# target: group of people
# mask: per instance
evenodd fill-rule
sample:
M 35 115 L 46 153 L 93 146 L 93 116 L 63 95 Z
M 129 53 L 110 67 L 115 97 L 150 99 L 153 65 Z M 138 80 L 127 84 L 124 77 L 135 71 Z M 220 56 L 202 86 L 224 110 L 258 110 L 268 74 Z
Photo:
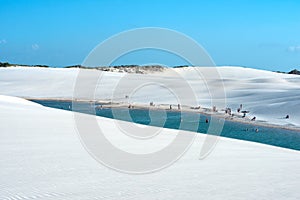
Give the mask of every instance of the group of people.
M 247 113 L 249 113 L 249 111 L 243 110 L 242 111 L 243 106 L 241 103 L 240 105 L 237 109 L 238 114 L 239 113 L 243 113 L 243 116 L 241 117 L 245 118 Z M 231 116 L 235 116 L 234 115 L 232 112 L 231 108 L 227 107 L 225 110 L 225 114 L 227 114 Z M 215 106 L 213 106 L 212 109 L 213 112 L 217 112 L 217 107 Z M 181 110 L 181 106 L 179 103 L 177 106 L 178 111 L 179 110 Z M 254 116 L 251 120 L 251 121 L 255 121 L 256 120 L 256 116 Z M 169 105 L 169 106 L 170 111 L 171 110 L 173 109 L 172 104 Z M 156 105 L 152 102 L 150 102 L 150 106 L 154 106 Z M 286 115 L 285 119 L 289 119 L 291 117 L 288 115 Z M 133 108 L 133 107 L 130 103 L 128 107 L 129 108 Z M 207 117 L 205 121 L 207 123 L 209 123 L 209 121 Z M 197 109 L 201 108 L 199 107 L 201 106 L 197 107 Z M 255 131 L 258 132 L 258 129 Z M 195 108 L 193 107 L 192 107 L 193 109 Z
M 179 103 L 177 106 L 178 111 L 179 110 L 181 110 L 181 105 Z M 170 104 L 169 109 L 172 110 L 172 104 Z
M 246 110 L 242 110 L 243 106 L 241 103 L 238 109 L 237 107 L 237 113 L 243 113 L 242 119 L 243 118 L 245 118 L 247 113 L 248 113 L 250 112 Z M 231 108 L 227 107 L 225 110 L 225 113 L 231 116 L 235 116 L 234 115 L 232 112 Z M 256 119 L 255 115 L 251 120 L 251 121 L 255 121 Z

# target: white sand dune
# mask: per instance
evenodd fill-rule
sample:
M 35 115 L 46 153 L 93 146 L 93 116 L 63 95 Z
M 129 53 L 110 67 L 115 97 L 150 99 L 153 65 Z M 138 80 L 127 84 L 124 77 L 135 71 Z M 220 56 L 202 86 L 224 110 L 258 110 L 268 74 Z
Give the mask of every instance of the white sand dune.
M 15 68 L 0 68 L 0 156 L 1 160 L 0 169 L 0 199 L 152 199 L 296 199 L 300 199 L 298 190 L 300 183 L 300 159 L 299 152 L 255 143 L 225 138 L 221 138 L 213 152 L 205 160 L 198 160 L 199 154 L 204 141 L 205 135 L 197 134 L 194 143 L 184 156 L 171 166 L 156 173 L 141 175 L 130 175 L 120 173 L 103 166 L 94 160 L 87 152 L 82 145 L 76 130 L 72 112 L 47 108 L 17 97 L 36 98 L 51 98 L 72 99 L 74 90 L 74 86 L 79 69 L 54 69 L 17 67 Z M 214 73 L 202 80 L 198 73 L 210 74 L 212 68 L 181 68 L 153 74 L 133 74 L 129 76 L 123 73 L 105 72 L 97 85 L 95 94 L 97 99 L 102 99 L 135 103 L 148 103 L 153 100 L 155 104 L 162 104 L 177 103 L 177 99 L 165 88 L 155 84 L 146 85 L 132 94 L 128 94 L 126 90 L 116 90 L 117 83 L 122 79 L 125 88 L 127 83 L 137 84 L 142 80 L 151 83 L 164 79 L 173 87 L 184 89 L 177 77 L 173 76 L 174 71 L 190 85 L 197 97 L 197 104 L 206 107 L 211 107 L 210 96 L 205 84 L 215 91 L 221 91 L 220 82 L 224 83 L 228 107 L 236 108 L 242 103 L 245 109 L 251 111 L 250 115 L 267 122 L 291 127 L 300 125 L 300 76 L 281 74 L 259 70 L 237 67 L 218 67 L 221 78 Z M 159 142 L 145 141 L 139 145 L 120 136 L 122 132 L 113 128 L 116 121 L 111 119 L 97 117 L 98 124 L 110 134 L 110 139 L 130 152 L 150 152 L 154 149 L 159 149 L 175 137 L 176 130 L 163 129 L 165 134 L 159 135 Z M 92 82 L 86 76 L 83 89 L 91 87 Z M 287 114 L 292 117 L 287 120 L 282 118 Z M 96 74 L 95 70 L 88 70 L 90 74 Z M 130 98 L 126 99 L 127 94 Z
M 196 105 L 188 105 L 195 106 L 200 105 L 211 109 L 212 105 L 210 93 L 221 94 L 223 88 L 219 86 L 224 84 L 226 96 L 226 105 L 235 111 L 243 103 L 243 109 L 250 111 L 249 117 L 257 116 L 257 120 L 265 121 L 272 124 L 283 125 L 289 127 L 300 126 L 300 76 L 284 74 L 240 67 L 217 67 L 220 77 L 208 67 L 187 67 L 165 70 L 161 72 L 145 74 L 129 74 L 109 72 L 103 72 L 101 78 L 97 84 L 95 91 L 95 99 L 110 100 L 137 103 L 144 103 L 148 105 L 151 101 L 157 104 L 163 104 L 178 103 L 177 99 L 170 91 L 158 84 L 145 85 L 133 94 L 129 94 L 125 91 L 126 83 L 137 86 L 142 83 L 154 83 L 163 80 L 168 83 L 171 87 L 185 90 L 183 80 L 190 85 L 196 96 Z M 71 99 L 73 96 L 74 86 L 79 70 L 77 69 L 65 69 L 13 67 L 15 68 L 0 68 L 0 94 L 5 95 L 16 96 L 28 98 L 58 98 Z M 92 83 L 86 78 L 84 87 L 90 88 Z M 121 80 L 124 85 L 123 89 L 117 90 L 118 84 Z M 186 96 L 187 99 L 180 99 L 189 103 L 190 97 Z M 285 115 L 291 115 L 289 120 L 284 119 Z M 94 74 L 94 70 L 87 70 L 90 74 Z M 127 95 L 131 96 L 129 100 L 124 98 Z M 185 78 L 179 81 L 179 77 Z M 204 78 L 200 75 L 207 75 Z
M 0 156 L 1 160 L 0 169 L 0 199 L 71 199 L 179 199 L 290 199 L 299 199 L 300 169 L 300 153 L 296 151 L 243 141 L 221 138 L 218 144 L 211 155 L 203 160 L 198 160 L 199 153 L 205 135 L 197 134 L 196 140 L 184 156 L 170 167 L 155 173 L 142 175 L 133 175 L 123 174 L 107 168 L 96 162 L 84 149 L 75 130 L 73 116 L 71 112 L 42 107 L 15 97 L 0 96 L 0 144 Z M 116 132 L 113 128 L 114 120 L 105 118 L 97 117 L 98 121 L 106 131 Z M 162 143 L 171 139 L 177 130 L 164 130 L 169 133 L 160 138 Z M 128 147 L 135 148 L 131 143 L 127 143 Z M 154 143 L 154 148 L 159 146 L 159 143 Z M 25 94 L 29 96 L 33 89 Z

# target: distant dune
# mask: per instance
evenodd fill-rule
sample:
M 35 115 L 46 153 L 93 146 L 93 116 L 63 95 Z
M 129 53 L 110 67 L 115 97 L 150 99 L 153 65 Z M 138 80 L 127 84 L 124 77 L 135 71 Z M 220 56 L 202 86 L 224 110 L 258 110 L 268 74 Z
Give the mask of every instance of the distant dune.
M 79 65 L 70 65 L 72 66 L 59 67 L 62 68 L 68 68 L 89 69 L 95 69 L 103 71 L 117 72 L 126 73 L 135 73 L 144 74 L 148 73 L 161 72 L 170 67 L 157 65 L 141 65 L 143 66 L 137 65 L 127 65 L 109 66 L 105 66 L 91 67 Z M 2 63 L 1 61 L 0 63 L 0 67 L 34 67 L 51 68 L 52 66 L 45 65 L 39 64 L 41 65 L 31 65 L 11 64 L 7 62 Z M 296 69 L 294 69 L 289 72 L 275 71 L 275 72 L 279 73 L 300 75 L 300 71 Z M 176 69 L 177 68 L 181 68 L 192 67 L 187 65 L 183 65 L 181 66 L 169 66 L 172 68 Z
M 134 67 L 124 66 L 122 67 L 102 68 L 110 71 L 103 70 L 101 78 L 97 85 L 91 86 L 88 79 L 84 83 L 86 88 L 95 87 L 95 98 L 98 100 L 108 100 L 122 103 L 127 102 L 149 105 L 149 101 L 158 104 L 178 104 L 177 99 L 161 85 L 152 83 L 162 82 L 170 84 L 170 87 L 185 91 L 184 84 L 187 83 L 195 93 L 197 103 L 188 106 L 212 108 L 211 93 L 218 94 L 225 90 L 226 99 L 226 106 L 221 106 L 216 105 L 219 112 L 227 106 L 235 112 L 241 103 L 245 109 L 250 111 L 248 118 L 256 117 L 258 121 L 290 127 L 300 126 L 300 76 L 298 76 L 248 68 L 226 66 L 214 68 L 206 67 L 195 67 L 163 68 L 155 66 L 140 68 L 136 66 Z M 95 74 L 93 70 L 72 68 L 11 67 L 13 68 L 0 68 L 0 94 L 28 98 L 73 99 L 74 87 L 79 70 L 84 70 L 91 75 Z M 138 88 L 141 83 L 151 83 L 151 84 L 138 90 L 136 94 L 132 95 L 125 91 L 125 89 L 117 90 L 118 84 L 122 79 L 122 85 L 127 84 Z M 181 100 L 188 103 L 190 96 L 183 96 Z M 285 119 L 285 115 L 289 115 L 290 119 Z M 135 71 L 140 69 L 140 73 Z

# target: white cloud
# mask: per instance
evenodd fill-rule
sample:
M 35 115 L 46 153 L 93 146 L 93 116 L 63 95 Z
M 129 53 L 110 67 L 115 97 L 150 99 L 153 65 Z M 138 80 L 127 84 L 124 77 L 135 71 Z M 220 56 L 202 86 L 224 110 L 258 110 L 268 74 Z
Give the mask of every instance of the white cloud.
M 4 39 L 2 39 L 1 41 L 0 39 L 0 44 L 4 44 L 8 42 Z
M 288 51 L 291 52 L 300 52 L 300 45 L 296 46 L 292 46 L 288 47 Z
M 32 44 L 32 46 L 31 46 L 33 50 L 38 50 L 39 49 L 39 45 L 37 44 Z

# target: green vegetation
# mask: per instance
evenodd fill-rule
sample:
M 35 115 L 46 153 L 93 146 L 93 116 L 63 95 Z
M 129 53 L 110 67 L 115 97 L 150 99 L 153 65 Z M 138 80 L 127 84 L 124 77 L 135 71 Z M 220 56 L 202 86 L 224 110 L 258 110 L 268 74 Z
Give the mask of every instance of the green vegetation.
M 179 66 L 175 66 L 172 68 L 180 68 L 189 67 L 189 65 L 183 65 Z
M 71 68 L 90 69 L 94 69 L 104 71 L 113 71 L 131 73 L 144 73 L 147 71 L 163 71 L 166 67 L 158 65 L 149 65 L 145 66 L 135 65 L 126 65 L 110 66 L 106 66 L 90 67 L 79 65 L 74 65 L 70 66 L 63 67 L 65 68 Z M 0 67 L 13 67 L 17 66 L 30 67 L 39 67 L 48 68 L 52 66 L 42 65 L 29 65 L 15 64 L 11 64 L 7 62 L 0 62 Z M 300 71 L 296 69 L 293 70 L 289 72 L 275 71 L 276 73 L 291 74 L 300 75 Z M 173 66 L 173 68 L 179 68 L 190 67 L 187 65 L 184 65 L 180 66 Z
M 7 62 L 2 62 L 4 63 L 0 62 L 0 67 L 14 67 L 18 66 L 27 67 L 41 67 L 46 68 L 50 67 L 46 65 L 29 65 L 15 64 L 11 64 Z
M 296 69 L 293 70 L 289 72 L 275 71 L 274 72 L 278 73 L 287 74 L 291 74 L 300 75 L 300 71 L 299 71 Z
M 2 63 L 1 61 L 0 63 L 0 67 L 11 67 L 12 65 L 7 62 Z
M 287 74 L 293 74 L 300 75 L 300 71 L 299 71 L 296 69 L 295 69 L 291 71 Z

